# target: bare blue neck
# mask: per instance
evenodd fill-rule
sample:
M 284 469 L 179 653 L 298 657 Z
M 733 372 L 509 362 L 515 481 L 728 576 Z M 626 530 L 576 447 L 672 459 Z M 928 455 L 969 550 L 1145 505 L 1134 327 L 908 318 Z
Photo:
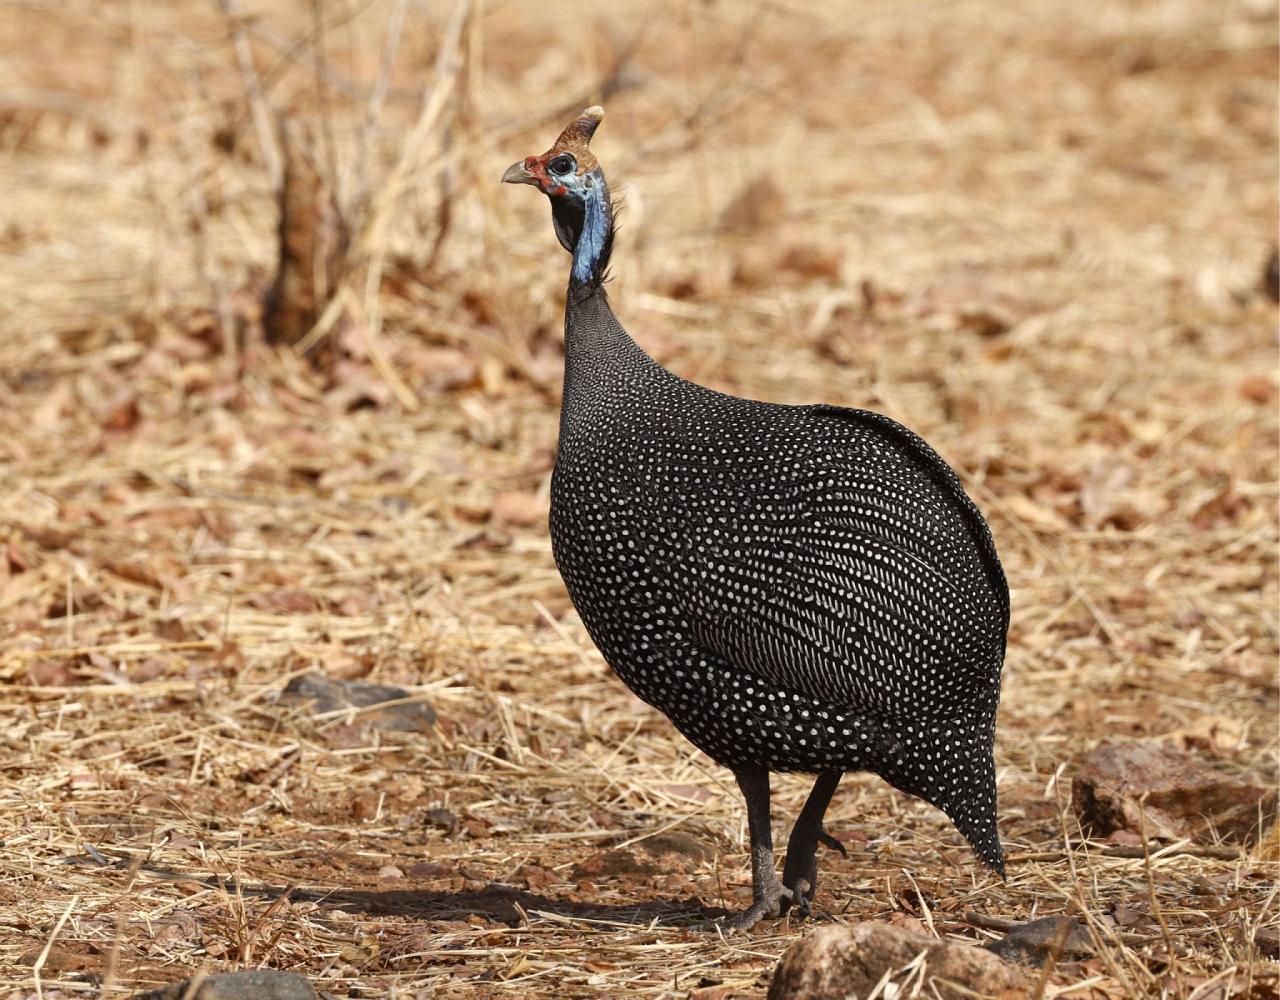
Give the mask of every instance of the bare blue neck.
M 571 275 L 574 282 L 582 284 L 597 283 L 603 280 L 611 242 L 612 228 L 612 218 L 606 186 L 602 179 L 585 194 L 581 227 L 574 249 Z

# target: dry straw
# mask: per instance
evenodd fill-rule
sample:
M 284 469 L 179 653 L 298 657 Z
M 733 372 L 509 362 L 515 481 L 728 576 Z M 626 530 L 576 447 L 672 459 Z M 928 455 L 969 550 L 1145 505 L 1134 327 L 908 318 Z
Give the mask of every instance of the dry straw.
M 203 972 L 258 965 L 302 971 L 335 996 L 761 997 L 776 958 L 803 929 L 783 922 L 735 939 L 689 929 L 749 895 L 743 815 L 730 781 L 609 676 L 570 608 L 551 561 L 544 519 L 559 388 L 559 296 L 567 268 L 541 206 L 497 186 L 503 165 L 544 148 L 565 115 L 600 99 L 610 114 L 595 144 L 614 185 L 629 189 L 611 295 L 635 336 L 678 372 L 751 396 L 872 406 L 910 423 L 954 463 L 991 519 L 1012 583 L 1014 614 L 997 751 L 1010 880 L 993 882 L 938 813 L 866 776 L 847 779 L 828 818 L 850 857 L 824 856 L 817 908 L 826 920 L 885 919 L 945 937 L 983 941 L 1032 916 L 1073 914 L 1095 941 L 1095 959 L 1057 962 L 1035 987 L 1041 997 L 1269 997 L 1275 969 L 1251 942 L 1275 942 L 1277 854 L 1206 837 L 1145 847 L 1087 842 L 1067 804 L 1074 765 L 1100 737 L 1171 739 L 1252 780 L 1276 780 L 1276 311 L 1257 286 L 1275 221 L 1275 13 L 1244 2 L 944 4 L 625 5 L 361 2 L 100 4 L 11 4 L 0 72 L 0 674 L 0 961 L 13 996 L 115 996 Z M 294 136 L 354 238 L 300 345 L 269 344 L 261 328 L 278 256 L 282 129 Z M 431 735 L 384 732 L 350 712 L 312 718 L 275 700 L 290 677 L 310 670 L 399 684 L 442 717 Z M 778 822 L 796 815 L 803 783 L 779 780 Z

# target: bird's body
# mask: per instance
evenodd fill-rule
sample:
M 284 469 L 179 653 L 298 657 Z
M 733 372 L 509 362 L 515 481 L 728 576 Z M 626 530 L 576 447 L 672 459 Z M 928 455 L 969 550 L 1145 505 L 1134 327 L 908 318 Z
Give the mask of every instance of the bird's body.
M 567 299 L 565 387 L 550 512 L 555 559 L 586 628 L 615 672 L 637 695 L 664 713 L 694 745 L 734 772 L 748 799 L 757 900 L 740 925 L 812 897 L 816 843 L 830 843 L 820 819 L 841 772 L 867 770 L 945 810 L 987 864 L 1000 868 L 992 745 L 1009 611 L 1007 587 L 989 530 L 951 469 L 916 435 L 884 416 L 856 409 L 768 404 L 718 393 L 679 378 L 647 357 L 613 315 L 601 281 L 613 230 L 602 173 L 583 187 L 584 206 L 557 201 L 555 179 L 544 168 L 566 149 L 583 158 L 586 149 L 562 138 L 548 154 L 512 168 L 549 178 L 558 236 L 576 255 Z M 776 886 L 768 827 L 768 771 L 804 771 L 822 775 L 790 840 L 785 889 Z M 583 117 L 573 124 L 589 138 L 599 118 Z

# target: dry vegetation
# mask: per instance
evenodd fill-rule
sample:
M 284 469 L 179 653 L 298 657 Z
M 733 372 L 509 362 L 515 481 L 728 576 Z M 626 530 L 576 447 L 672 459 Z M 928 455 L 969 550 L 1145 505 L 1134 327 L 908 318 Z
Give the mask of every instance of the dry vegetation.
M 1249 941 L 1279 919 L 1276 854 L 1165 850 L 1144 861 L 1081 840 L 1065 786 L 1079 757 L 1104 736 L 1171 738 L 1258 782 L 1276 779 L 1276 309 L 1259 288 L 1276 221 L 1276 24 L 1270 3 L 1217 0 L 683 4 L 300 2 L 5 0 L 0 77 L 0 766 L 0 969 L 17 996 L 120 995 L 205 970 L 262 965 L 302 971 L 336 996 L 760 996 L 777 956 L 803 928 L 776 923 L 727 941 L 692 925 L 749 895 L 743 810 L 731 782 L 609 676 L 574 615 L 553 566 L 544 521 L 560 379 L 559 300 L 568 268 L 539 197 L 496 185 L 508 162 L 545 148 L 567 113 L 602 98 L 610 113 L 595 145 L 627 197 L 612 297 L 637 339 L 678 372 L 746 395 L 877 407 L 912 425 L 953 461 L 990 517 L 1012 584 L 1014 614 L 997 751 L 1010 880 L 1002 885 L 980 870 L 940 814 L 866 776 L 847 778 L 828 820 L 851 856 L 823 856 L 820 920 L 887 919 L 977 941 L 991 922 L 1073 912 L 1104 945 L 1098 957 L 1052 970 L 1043 996 L 1276 997 L 1275 972 Z M 298 347 L 270 340 L 262 328 L 278 247 L 276 186 L 287 149 L 305 182 L 293 201 L 342 209 L 350 251 L 310 266 L 321 294 Z M 313 670 L 404 685 L 441 713 L 432 736 L 390 735 L 348 716 L 313 719 L 274 700 L 290 675 Z M 654 832 L 717 854 L 655 861 L 642 849 Z M 806 785 L 779 779 L 776 820 L 795 815 Z

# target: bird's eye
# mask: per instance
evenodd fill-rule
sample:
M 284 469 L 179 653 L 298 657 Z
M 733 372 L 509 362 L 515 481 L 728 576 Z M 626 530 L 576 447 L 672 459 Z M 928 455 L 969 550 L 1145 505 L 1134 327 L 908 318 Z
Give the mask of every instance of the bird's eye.
M 551 172 L 557 174 L 566 174 L 572 171 L 575 166 L 575 162 L 572 156 L 566 155 L 560 155 L 551 160 L 548 166 Z

